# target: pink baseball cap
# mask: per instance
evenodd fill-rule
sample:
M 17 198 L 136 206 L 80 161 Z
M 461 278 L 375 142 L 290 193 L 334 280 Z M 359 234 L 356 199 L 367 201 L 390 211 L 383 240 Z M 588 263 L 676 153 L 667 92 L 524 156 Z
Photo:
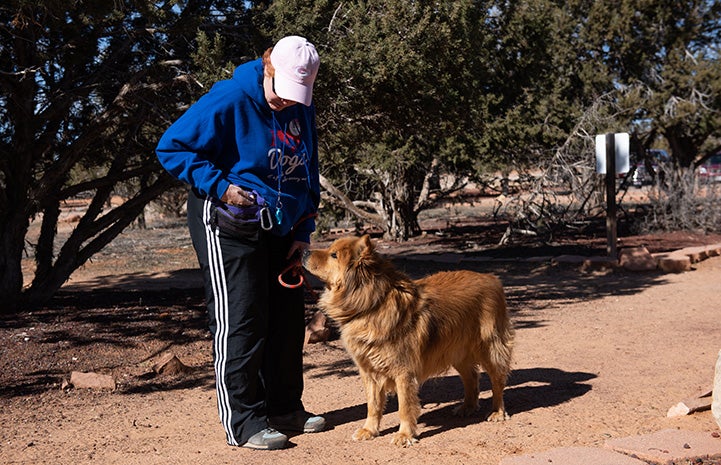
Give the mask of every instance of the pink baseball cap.
M 296 36 L 288 36 L 279 40 L 272 49 L 270 56 L 270 60 L 275 70 L 274 82 L 275 92 L 281 99 L 296 101 L 310 107 L 312 100 L 313 83 L 316 77 L 320 62 L 315 46 L 302 37 Z

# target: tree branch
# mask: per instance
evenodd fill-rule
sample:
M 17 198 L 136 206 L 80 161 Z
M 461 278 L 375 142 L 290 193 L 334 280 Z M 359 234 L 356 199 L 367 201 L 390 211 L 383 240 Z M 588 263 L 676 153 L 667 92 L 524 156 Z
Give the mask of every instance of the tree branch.
M 320 175 L 320 185 L 326 190 L 330 196 L 339 201 L 339 202 L 346 210 L 359 218 L 368 221 L 377 226 L 382 226 L 383 222 L 383 219 L 381 215 L 370 213 L 360 208 L 350 199 L 337 188 L 326 178 L 322 175 Z

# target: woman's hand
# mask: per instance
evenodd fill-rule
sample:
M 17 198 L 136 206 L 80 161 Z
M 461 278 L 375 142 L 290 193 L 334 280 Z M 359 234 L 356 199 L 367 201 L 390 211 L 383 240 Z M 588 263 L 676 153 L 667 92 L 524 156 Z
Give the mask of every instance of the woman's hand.
M 229 205 L 243 207 L 254 205 L 256 201 L 254 194 L 248 192 L 237 186 L 231 184 L 223 195 L 220 200 Z
M 298 260 L 302 258 L 305 251 L 309 249 L 310 244 L 305 242 L 299 241 L 294 241 L 290 248 L 286 259 L 289 260 L 297 256 Z

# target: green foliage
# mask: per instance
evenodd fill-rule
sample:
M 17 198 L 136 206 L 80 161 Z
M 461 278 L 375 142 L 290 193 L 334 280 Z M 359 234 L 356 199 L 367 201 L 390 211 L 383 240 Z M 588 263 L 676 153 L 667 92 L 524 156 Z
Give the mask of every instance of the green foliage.
M 281 31 L 291 16 L 285 12 L 293 11 L 306 18 L 298 22 L 315 34 L 325 52 L 318 97 L 327 170 L 339 184 L 363 185 L 392 203 L 400 190 L 410 193 L 402 200 L 412 202 L 434 161 L 441 161 L 439 170 L 461 176 L 492 170 L 528 169 L 543 164 L 571 137 L 614 131 L 630 131 L 643 149 L 660 144 L 669 147 L 678 166 L 689 166 L 720 147 L 721 67 L 719 63 L 720 5 L 709 1 L 631 0 L 612 2 L 535 0 L 512 2 L 390 2 L 358 1 L 333 5 L 315 1 L 307 18 L 300 2 L 276 2 L 274 6 Z M 597 113 L 593 121 L 607 121 L 603 126 L 576 127 L 590 109 Z M 417 203 L 396 210 L 415 213 L 425 205 L 416 198 Z M 361 175 L 367 181 L 350 183 L 348 178 Z M 593 164 L 593 153 L 578 154 Z
M 705 156 L 720 148 L 719 129 L 721 122 L 721 66 L 719 59 L 721 31 L 721 5 L 704 0 L 691 0 L 680 2 L 668 0 L 625 0 L 616 3 L 595 2 L 588 14 L 588 26 L 583 36 L 584 42 L 605 64 L 614 78 L 614 84 L 623 90 L 618 105 L 633 111 L 618 122 L 639 129 L 638 137 L 644 141 L 647 148 L 663 136 L 675 163 L 680 167 L 692 166 Z
M 435 171 L 470 177 L 484 170 L 533 167 L 566 139 L 577 118 L 594 98 L 593 90 L 608 86 L 610 78 L 582 81 L 581 76 L 609 76 L 606 72 L 593 74 L 579 36 L 576 15 L 588 5 L 569 6 L 550 1 L 504 2 L 460 1 L 456 2 L 364 0 L 332 5 L 326 2 L 276 1 L 270 9 L 276 32 L 305 34 L 320 45 L 323 59 L 315 101 L 319 109 L 323 164 L 335 183 L 371 189 L 352 193 L 367 199 L 377 192 L 389 214 L 409 214 L 402 223 L 411 223 L 410 229 L 390 235 L 400 237 L 412 230 L 418 212 L 429 205 L 423 189 L 429 174 Z
M 482 80 L 485 73 L 477 56 L 459 55 L 458 50 L 486 50 L 477 33 L 483 14 L 470 1 L 450 2 L 361 1 L 338 4 L 318 2 L 277 1 L 271 7 L 272 23 L 281 34 L 301 33 L 319 45 L 322 63 L 315 98 L 320 117 L 319 127 L 324 169 L 337 184 L 367 189 L 356 193 L 362 198 L 368 198 L 375 192 L 384 197 L 386 207 L 406 212 L 410 215 L 405 221 L 412 230 L 417 212 L 418 192 L 433 162 L 439 159 L 448 171 L 467 171 L 473 164 L 472 141 L 474 102 L 473 86 Z
M 215 82 L 231 78 L 235 66 L 231 61 L 221 65 L 226 58 L 224 38 L 218 34 L 214 35 L 212 39 L 203 31 L 199 31 L 197 38 L 197 47 L 191 56 L 196 70 L 195 77 L 204 88 L 209 89 Z

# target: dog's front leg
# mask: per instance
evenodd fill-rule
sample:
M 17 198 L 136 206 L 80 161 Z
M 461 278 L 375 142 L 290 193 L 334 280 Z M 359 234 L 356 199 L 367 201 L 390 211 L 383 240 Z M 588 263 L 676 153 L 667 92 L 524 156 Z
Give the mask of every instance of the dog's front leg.
M 363 427 L 355 431 L 352 437 L 355 440 L 369 440 L 379 436 L 379 431 L 380 423 L 386 404 L 387 397 L 382 383 L 375 379 L 363 370 L 359 370 L 366 390 L 367 406 L 367 417 Z
M 394 434 L 392 441 L 393 444 L 403 447 L 410 446 L 417 442 L 416 436 L 417 432 L 417 421 L 421 411 L 419 398 L 418 394 L 419 386 L 417 378 L 408 376 L 401 376 L 395 380 L 397 392 L 399 407 L 400 427 L 398 432 Z

